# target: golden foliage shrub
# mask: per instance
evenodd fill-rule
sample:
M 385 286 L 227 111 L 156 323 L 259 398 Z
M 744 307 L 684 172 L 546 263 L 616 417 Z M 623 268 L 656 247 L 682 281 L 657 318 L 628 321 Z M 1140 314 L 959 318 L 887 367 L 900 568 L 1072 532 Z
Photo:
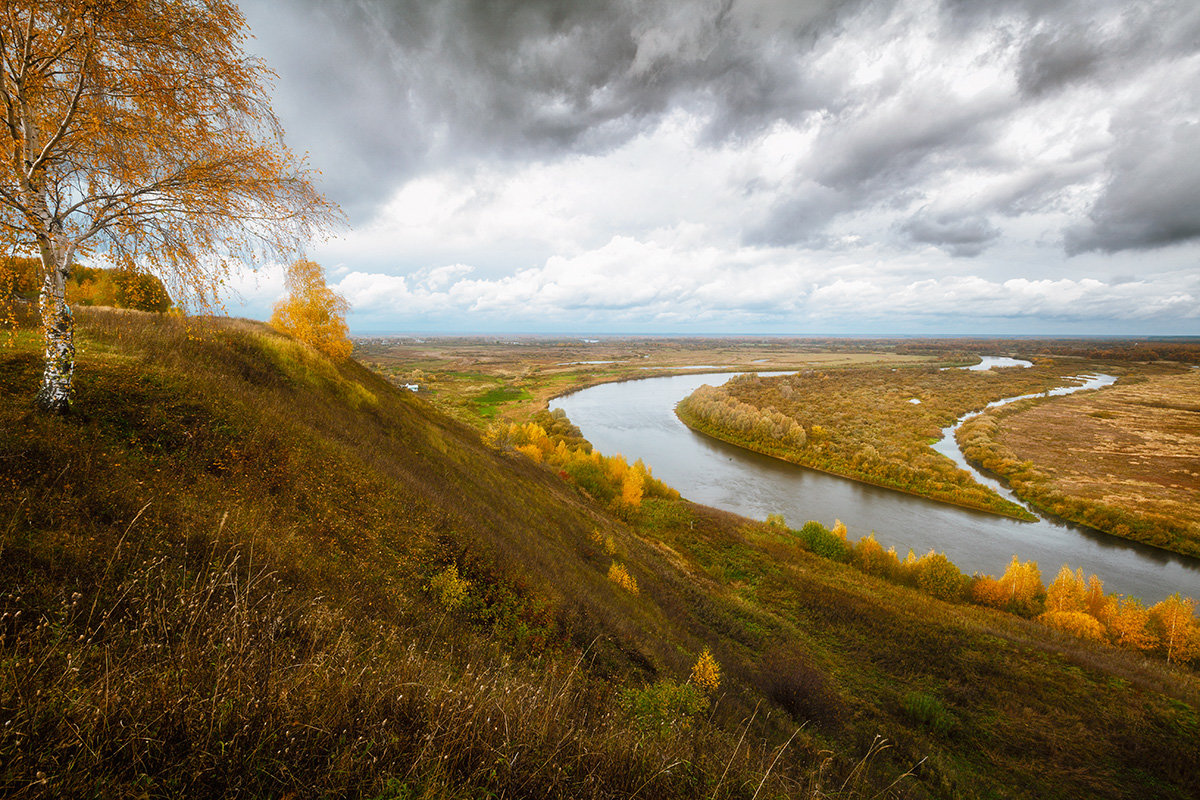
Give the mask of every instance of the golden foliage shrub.
M 1100 622 L 1090 615 L 1081 611 L 1054 610 L 1043 613 L 1036 620 L 1046 626 L 1094 641 L 1104 641 L 1106 637 L 1106 632 L 1104 627 Z
M 428 585 L 429 591 L 440 604 L 448 610 L 455 610 L 464 604 L 469 594 L 472 583 L 459 575 L 457 565 L 451 564 L 431 578 Z
M 879 576 L 890 576 L 900 564 L 893 548 L 886 553 L 872 534 L 860 539 L 854 546 L 855 558 L 860 568 L 868 574 Z
M 607 575 L 608 579 L 623 589 L 634 595 L 639 595 L 639 590 L 638 585 L 635 578 L 629 573 L 625 567 L 614 560 L 611 565 Z
M 705 692 L 711 694 L 717 691 L 720 685 L 720 668 L 710 649 L 705 647 L 692 669 L 691 676 L 691 682 Z

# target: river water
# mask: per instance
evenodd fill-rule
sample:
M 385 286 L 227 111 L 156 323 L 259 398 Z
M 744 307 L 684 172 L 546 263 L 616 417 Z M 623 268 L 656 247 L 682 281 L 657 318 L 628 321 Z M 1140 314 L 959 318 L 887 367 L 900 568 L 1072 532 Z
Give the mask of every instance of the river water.
M 561 408 L 599 452 L 624 455 L 630 462 L 641 457 L 655 475 L 690 500 L 760 520 L 779 512 L 793 528 L 813 518 L 828 526 L 840 518 L 853 541 L 872 532 L 884 547 L 894 547 L 902 558 L 910 548 L 920 556 L 932 549 L 945 554 L 965 572 L 1001 575 L 1013 555 L 1037 562 L 1047 584 L 1064 563 L 1100 577 L 1107 591 L 1138 597 L 1151 604 L 1175 592 L 1200 599 L 1200 560 L 1180 556 L 1076 526 L 1047 521 L 1023 522 L 948 505 L 818 472 L 755 453 L 691 431 L 674 416 L 674 405 L 704 383 L 718 385 L 731 377 L 731 373 L 707 373 L 604 384 L 551 400 L 550 408 Z

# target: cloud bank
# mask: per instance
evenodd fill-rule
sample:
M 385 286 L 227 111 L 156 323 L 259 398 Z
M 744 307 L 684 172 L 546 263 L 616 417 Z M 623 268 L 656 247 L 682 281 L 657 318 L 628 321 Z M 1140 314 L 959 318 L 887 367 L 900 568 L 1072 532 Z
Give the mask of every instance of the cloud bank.
M 647 4 L 624 0 L 301 0 L 286 4 L 244 2 L 258 52 L 279 74 L 275 103 L 295 146 L 324 174 L 324 189 L 350 212 L 355 228 L 314 250 L 353 303 L 355 331 L 437 329 L 851 332 L 855 330 L 933 332 L 986 321 L 998 332 L 1200 333 L 1200 7 L 1189 0 L 1046 2 L 1027 0 L 680 0 Z M 264 292 L 246 288 L 249 313 L 268 303 Z

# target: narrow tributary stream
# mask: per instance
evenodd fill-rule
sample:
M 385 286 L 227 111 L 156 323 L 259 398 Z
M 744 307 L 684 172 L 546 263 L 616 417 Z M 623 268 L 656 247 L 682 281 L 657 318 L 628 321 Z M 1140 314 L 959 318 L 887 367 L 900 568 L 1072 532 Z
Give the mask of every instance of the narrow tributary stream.
M 732 373 L 707 373 L 604 384 L 552 400 L 550 408 L 562 408 L 590 442 L 603 453 L 643 459 L 656 475 L 691 500 L 761 520 L 771 513 L 781 513 L 793 528 L 812 518 L 831 526 L 836 518 L 844 521 L 853 540 L 872 532 L 884 547 L 894 547 L 902 557 L 911 547 L 918 555 L 933 549 L 944 553 L 966 573 L 1002 574 L 1012 556 L 1037 561 L 1047 583 L 1064 563 L 1101 577 L 1107 591 L 1138 597 L 1151 604 L 1175 592 L 1200 599 L 1200 560 L 1191 559 L 1079 527 L 1046 520 L 1023 522 L 936 502 L 799 467 L 695 433 L 682 424 L 674 414 L 674 405 L 702 384 L 720 384 L 732 377 Z M 940 444 L 957 452 L 952 435 Z M 1086 387 L 1064 387 L 1063 393 Z

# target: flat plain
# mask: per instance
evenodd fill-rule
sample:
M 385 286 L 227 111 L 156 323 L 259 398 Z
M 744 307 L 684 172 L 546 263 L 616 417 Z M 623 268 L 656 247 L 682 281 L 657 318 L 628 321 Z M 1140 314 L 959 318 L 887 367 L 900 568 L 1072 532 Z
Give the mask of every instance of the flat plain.
M 994 423 L 982 419 L 979 425 L 991 428 L 990 440 L 999 446 L 1001 454 L 1011 456 L 992 466 L 1003 477 L 1017 477 L 1024 464 L 1033 464 L 1043 490 L 1141 517 L 1164 518 L 1177 524 L 1194 551 L 1200 546 L 1200 370 L 1193 369 L 1177 374 L 1153 374 L 1132 378 L 1104 391 L 1090 392 L 988 412 Z

